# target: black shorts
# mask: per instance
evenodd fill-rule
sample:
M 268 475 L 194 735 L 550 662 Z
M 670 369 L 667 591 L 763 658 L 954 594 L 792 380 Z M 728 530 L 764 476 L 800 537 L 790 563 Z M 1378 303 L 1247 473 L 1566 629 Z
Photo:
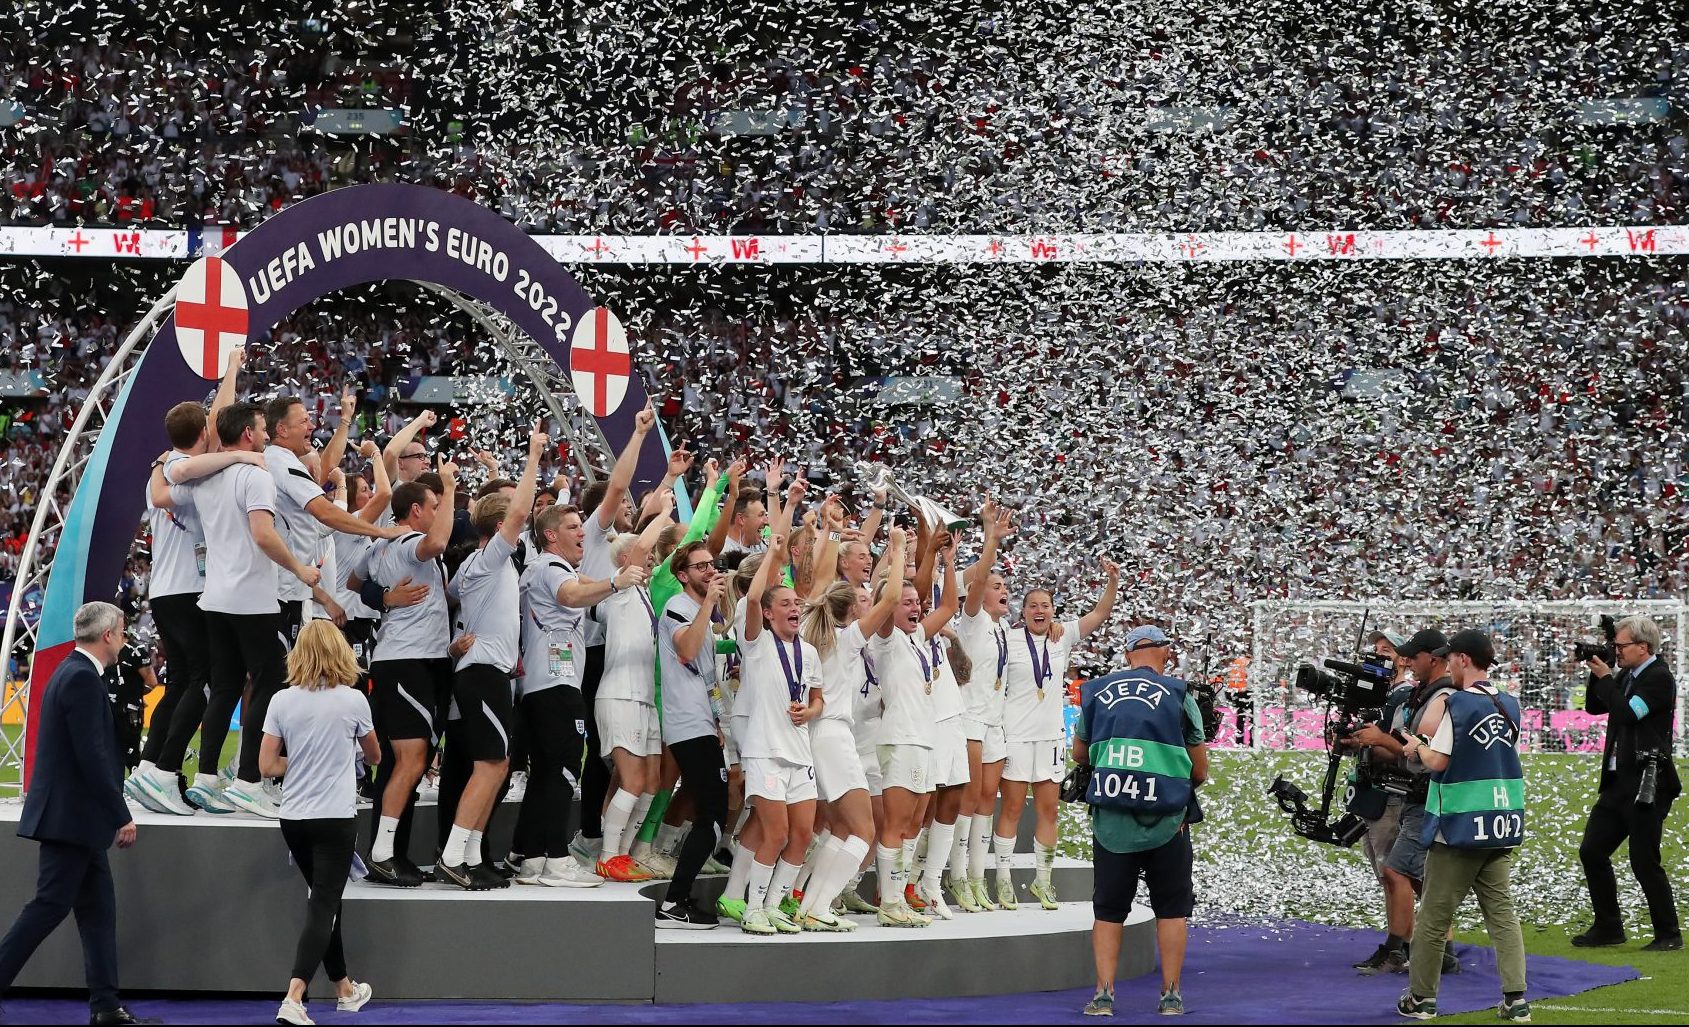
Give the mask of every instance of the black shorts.
M 1147 880 L 1152 910 L 1157 919 L 1182 919 L 1191 916 L 1194 908 L 1193 853 L 1189 829 L 1181 829 L 1171 840 L 1154 849 L 1126 854 L 1114 853 L 1093 839 L 1093 860 L 1094 882 L 1093 908 L 1096 921 L 1123 924 L 1135 898 L 1140 874 Z
M 370 667 L 376 642 L 379 620 L 364 618 L 350 618 L 341 629 L 343 635 L 353 650 L 360 667 L 367 671 Z
M 305 611 L 308 600 L 280 600 L 282 624 L 282 633 L 286 649 L 291 652 L 305 621 Z
M 460 719 L 452 735 L 455 741 L 462 744 L 468 757 L 476 761 L 501 761 L 509 758 L 513 708 L 512 683 L 507 673 L 491 665 L 471 664 L 460 669 L 453 675 L 452 688 Z
M 451 664 L 447 658 L 383 660 L 371 665 L 375 699 L 372 710 L 378 736 L 387 741 L 423 739 L 432 743 L 438 738 L 437 727 L 441 719 L 440 710 L 451 695 Z

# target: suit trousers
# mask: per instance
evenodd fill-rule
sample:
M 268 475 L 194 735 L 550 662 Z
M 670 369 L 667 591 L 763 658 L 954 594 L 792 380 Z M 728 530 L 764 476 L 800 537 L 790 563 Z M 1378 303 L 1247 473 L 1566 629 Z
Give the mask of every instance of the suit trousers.
M 111 1012 L 119 1008 L 115 891 L 107 850 L 43 840 L 40 849 L 38 884 L 35 897 L 25 905 L 0 944 L 0 993 L 9 989 L 34 952 L 68 915 L 74 913 L 83 948 L 91 1012 Z

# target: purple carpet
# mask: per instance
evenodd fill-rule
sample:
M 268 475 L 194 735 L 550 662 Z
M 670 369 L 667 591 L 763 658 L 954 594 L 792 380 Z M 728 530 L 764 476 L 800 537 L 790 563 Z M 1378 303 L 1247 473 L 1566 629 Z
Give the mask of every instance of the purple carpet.
M 1377 933 L 1289 922 L 1213 924 L 1194 927 L 1182 983 L 1190 1021 L 1238 1024 L 1311 1023 L 1399 1023 L 1393 1004 L 1407 983 L 1404 975 L 1361 979 L 1348 966 L 1369 953 L 1378 940 Z M 622 1024 L 723 1023 L 1026 1023 L 1098 1022 L 1079 1015 L 1090 990 L 969 998 L 818 1003 L 750 1003 L 731 1005 L 585 1005 L 549 1003 L 441 1002 L 382 1002 L 376 980 L 377 1000 L 359 1014 L 340 1014 L 320 999 L 310 1004 L 313 1018 L 324 1024 L 493 1023 L 544 1024 L 588 1022 Z M 172 1024 L 272 1023 L 278 999 L 134 998 L 129 1008 Z M 1530 999 L 1561 997 L 1638 978 L 1635 970 L 1551 957 L 1529 957 Z M 1439 1004 L 1444 1013 L 1471 1011 L 1495 1005 L 1501 994 L 1492 949 L 1457 946 L 1463 973 L 1444 979 Z M 7 1022 L 84 1023 L 88 1007 L 76 999 L 14 999 L 4 1004 Z M 1116 1021 L 1154 1021 L 1159 979 L 1151 975 L 1118 984 Z

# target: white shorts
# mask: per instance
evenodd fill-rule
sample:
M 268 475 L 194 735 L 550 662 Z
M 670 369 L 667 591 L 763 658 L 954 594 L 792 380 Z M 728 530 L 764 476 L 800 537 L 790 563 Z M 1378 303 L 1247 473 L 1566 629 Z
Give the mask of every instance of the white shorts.
M 748 716 L 742 719 L 737 717 L 728 717 L 720 722 L 723 738 L 724 758 L 728 766 L 740 765 L 742 762 L 737 744 L 737 737 L 748 725 Z
M 1057 740 L 1042 742 L 1020 742 L 1007 744 L 1007 760 L 1002 779 L 1024 783 L 1061 782 L 1065 774 L 1066 761 L 1062 743 Z
M 901 788 L 917 794 L 923 794 L 933 790 L 931 775 L 933 760 L 933 749 L 910 744 L 898 744 L 879 746 L 879 758 L 882 769 L 882 789 Z
M 614 749 L 620 748 L 635 756 L 642 757 L 658 755 L 661 751 L 661 728 L 656 708 L 633 700 L 603 698 L 597 700 L 595 714 L 602 751 L 608 760 Z
M 868 781 L 850 727 L 842 721 L 823 719 L 809 724 L 812 755 L 814 759 L 818 792 L 821 799 L 832 803 L 854 789 L 868 789 Z
M 938 722 L 935 726 L 931 771 L 928 779 L 935 788 L 965 785 L 970 781 L 967 744 L 964 728 L 960 717 L 954 717 Z
M 857 724 L 853 725 L 853 734 L 856 739 L 856 751 L 867 785 L 870 796 L 877 796 L 883 794 L 883 775 L 878 746 L 872 740 L 878 730 L 879 724 L 875 722 L 868 725 Z
M 774 758 L 744 757 L 741 764 L 747 798 L 758 798 L 787 803 L 796 803 L 814 799 L 818 796 L 814 767 L 793 764 Z
M 1001 762 L 1007 758 L 1007 746 L 1002 726 L 980 726 L 977 736 L 970 730 L 967 736 L 970 742 L 977 742 L 980 746 L 982 766 Z

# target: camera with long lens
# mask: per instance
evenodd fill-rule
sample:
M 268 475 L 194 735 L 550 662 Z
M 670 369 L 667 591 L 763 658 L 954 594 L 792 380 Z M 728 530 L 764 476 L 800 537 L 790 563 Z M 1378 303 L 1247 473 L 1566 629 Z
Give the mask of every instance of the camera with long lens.
M 1661 764 L 1669 762 L 1669 756 L 1658 750 L 1642 750 L 1637 752 L 1636 759 L 1640 769 L 1638 790 L 1635 799 L 1635 805 L 1642 807 L 1650 807 L 1655 804 L 1657 792 L 1659 769 Z
M 1594 659 L 1599 659 L 1610 667 L 1616 665 L 1616 622 L 1611 615 L 1603 615 L 1600 619 L 1600 626 L 1605 642 L 1601 643 L 1581 641 L 1574 642 L 1574 652 L 1576 661 L 1581 663 Z
M 1377 721 L 1395 676 L 1394 662 L 1382 655 L 1368 653 L 1358 662 L 1324 659 L 1323 670 L 1309 663 L 1298 666 L 1295 687 L 1325 700 L 1327 709 L 1324 734 L 1329 754 L 1319 805 L 1313 808 L 1308 794 L 1279 775 L 1268 788 L 1268 794 L 1290 818 L 1293 830 L 1299 835 L 1314 841 L 1348 848 L 1366 834 L 1367 820 L 1351 810 L 1335 821 L 1330 819 L 1340 764 L 1346 751 L 1335 743 L 1366 724 Z M 1405 794 L 1413 782 L 1369 761 L 1361 762 L 1362 773 L 1372 785 Z

